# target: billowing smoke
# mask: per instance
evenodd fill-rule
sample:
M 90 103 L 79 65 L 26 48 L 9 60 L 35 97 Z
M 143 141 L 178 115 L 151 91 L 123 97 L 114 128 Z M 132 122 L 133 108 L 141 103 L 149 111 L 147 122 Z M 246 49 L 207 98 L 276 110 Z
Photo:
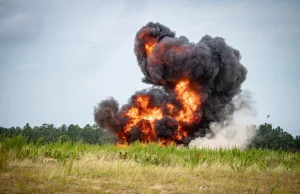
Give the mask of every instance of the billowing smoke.
M 136 33 L 134 51 L 137 58 L 138 65 L 145 76 L 142 81 L 152 85 L 152 88 L 137 92 L 129 99 L 128 104 L 123 105 L 120 109 L 117 101 L 112 98 L 100 102 L 95 108 L 94 114 L 96 123 L 102 128 L 105 128 L 116 133 L 119 138 L 121 143 L 129 143 L 137 140 L 147 142 L 157 142 L 168 143 L 173 142 L 179 144 L 188 144 L 193 139 L 215 133 L 210 124 L 215 122 L 223 123 L 231 117 L 235 111 L 240 108 L 234 101 L 234 97 L 241 93 L 241 84 L 245 81 L 247 73 L 246 69 L 240 62 L 241 57 L 239 51 L 226 44 L 224 39 L 220 37 L 213 38 L 208 35 L 204 36 L 199 42 L 195 43 L 189 41 L 186 37 L 182 36 L 176 37 L 174 32 L 165 26 L 158 23 L 154 23 L 150 22 Z
M 252 97 L 249 91 L 244 91 L 236 96 L 233 100 L 236 109 L 233 115 L 229 115 L 226 120 L 212 122 L 209 124 L 209 128 L 212 133 L 208 133 L 205 137 L 195 139 L 190 142 L 189 146 L 199 148 L 209 148 L 213 149 L 217 148 L 221 148 L 225 149 L 230 148 L 234 148 L 245 149 L 251 143 L 253 139 L 256 134 L 256 125 L 249 125 L 249 123 L 253 123 L 257 122 L 255 117 L 257 113 L 256 108 L 256 103 Z

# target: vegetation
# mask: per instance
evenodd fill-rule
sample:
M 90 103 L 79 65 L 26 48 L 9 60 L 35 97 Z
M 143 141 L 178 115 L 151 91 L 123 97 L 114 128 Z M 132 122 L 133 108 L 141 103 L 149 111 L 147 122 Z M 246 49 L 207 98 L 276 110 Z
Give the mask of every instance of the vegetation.
M 71 141 L 50 143 L 42 143 L 42 141 L 30 142 L 20 134 L 14 137 L 2 139 L 0 143 L 0 193 L 7 193 L 51 193 L 56 192 L 71 193 L 75 192 L 102 193 L 196 193 L 202 192 L 213 193 L 274 193 L 300 192 L 300 153 L 287 152 L 282 150 L 274 151 L 262 149 L 249 149 L 242 151 L 238 149 L 225 150 L 221 149 L 215 150 L 179 148 L 174 145 L 165 147 L 155 144 L 146 144 L 135 143 L 129 146 L 120 147 L 110 144 L 97 145 Z
M 103 130 L 101 130 L 95 125 L 89 125 L 89 124 L 82 128 L 80 126 L 72 124 L 68 126 L 67 125 L 63 125 L 57 128 L 52 124 L 44 124 L 40 126 L 36 126 L 32 128 L 28 123 L 22 128 L 18 127 L 4 128 L 0 126 L 0 137 L 13 137 L 17 136 L 21 134 L 26 138 L 28 143 L 31 142 L 35 143 L 35 142 L 39 141 L 43 143 L 48 143 L 52 142 L 53 143 L 59 141 L 63 141 L 63 142 L 71 140 L 73 142 L 81 141 L 85 143 L 92 144 L 99 144 L 111 142 L 115 142 L 115 137 L 108 133 Z
M 0 138 L 9 137 L 13 137 L 17 136 L 21 134 L 26 138 L 28 143 L 30 142 L 34 143 L 38 141 L 41 143 L 68 142 L 66 141 L 78 142 L 80 141 L 85 143 L 92 144 L 116 143 L 116 138 L 113 133 L 112 135 L 101 129 L 99 129 L 97 125 L 87 125 L 82 128 L 80 126 L 72 124 L 68 126 L 67 125 L 63 125 L 57 128 L 52 124 L 45 124 L 38 126 L 32 127 L 27 123 L 23 128 L 19 127 L 15 127 L 7 128 L 0 127 Z M 266 123 L 257 127 L 257 134 L 249 148 L 262 148 L 274 150 L 299 151 L 300 149 L 300 136 L 296 136 L 295 138 L 290 134 L 279 127 L 275 128 L 272 128 L 272 125 Z
M 77 125 L 63 125 L 57 128 L 50 124 L 44 124 L 38 127 L 32 127 L 27 123 L 23 128 L 17 127 L 6 128 L 0 127 L 0 193 L 77 193 L 192 193 L 197 193 L 201 192 L 216 193 L 300 193 L 300 136 L 294 137 L 279 127 L 274 129 L 270 124 L 260 125 L 257 129 L 257 134 L 253 141 L 246 150 L 232 149 L 217 149 L 213 150 L 188 148 L 171 145 L 166 147 L 156 144 L 144 144 L 136 143 L 124 146 L 115 146 L 116 138 L 112 135 L 94 125 L 87 125 L 82 128 Z
M 257 129 L 256 135 L 250 147 L 257 148 L 263 148 L 275 150 L 279 150 L 279 149 L 291 151 L 300 151 L 300 136 L 298 135 L 294 139 L 292 135 L 287 132 L 285 132 L 282 128 L 278 127 L 273 129 L 271 124 L 264 123 L 266 124 L 264 124 L 259 126 Z

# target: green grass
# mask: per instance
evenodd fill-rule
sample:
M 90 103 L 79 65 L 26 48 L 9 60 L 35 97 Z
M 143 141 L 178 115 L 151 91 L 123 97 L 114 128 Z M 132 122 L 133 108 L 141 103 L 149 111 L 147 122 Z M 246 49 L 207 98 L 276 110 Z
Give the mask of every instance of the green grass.
M 140 193 L 189 193 L 206 192 L 211 193 L 220 192 L 239 193 L 243 192 L 250 193 L 279 193 L 300 192 L 300 154 L 281 151 L 274 151 L 259 149 L 255 150 L 223 149 L 200 149 L 171 146 L 164 147 L 157 144 L 150 144 L 144 145 L 137 143 L 124 147 L 119 147 L 112 145 L 90 145 L 82 143 L 71 143 L 73 142 L 44 144 L 40 143 L 26 143 L 25 137 L 19 136 L 12 138 L 5 138 L 0 141 L 0 181 L 8 183 L 0 185 L 0 193 L 23 192 L 27 193 L 38 192 L 57 192 L 70 193 L 77 192 Z

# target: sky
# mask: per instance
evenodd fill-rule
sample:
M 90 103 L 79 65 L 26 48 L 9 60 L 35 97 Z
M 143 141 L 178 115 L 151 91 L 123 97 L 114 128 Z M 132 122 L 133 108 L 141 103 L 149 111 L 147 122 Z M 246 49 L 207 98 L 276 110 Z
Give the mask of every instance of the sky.
M 229 45 L 239 50 L 242 56 L 241 62 L 248 70 L 247 78 L 241 89 L 250 91 L 256 103 L 257 114 L 255 124 L 270 123 L 275 127 L 279 126 L 293 135 L 300 135 L 300 130 L 298 122 L 300 106 L 298 101 L 300 94 L 299 79 L 300 66 L 298 58 L 300 53 L 300 1 L 220 1 L 199 1 L 195 0 L 185 1 L 144 1 L 140 0 L 108 1 L 89 0 L 83 1 L 54 0 L 50 1 L 42 0 L 0 0 L 0 126 L 6 127 L 17 126 L 24 126 L 27 122 L 32 126 L 38 126 L 48 122 L 57 126 L 64 124 L 78 124 L 82 126 L 89 124 L 94 124 L 93 109 L 98 102 L 112 96 L 119 101 L 120 105 L 125 103 L 134 92 L 150 86 L 141 82 L 142 74 L 137 64 L 133 49 L 136 32 L 150 21 L 161 23 L 176 32 L 177 36 L 183 35 L 193 42 L 197 42 L 206 34 L 223 37 Z

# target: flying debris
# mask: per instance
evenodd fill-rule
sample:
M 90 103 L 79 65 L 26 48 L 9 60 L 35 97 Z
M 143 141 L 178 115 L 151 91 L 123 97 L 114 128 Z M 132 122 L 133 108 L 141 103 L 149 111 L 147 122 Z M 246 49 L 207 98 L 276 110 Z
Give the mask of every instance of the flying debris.
M 94 113 L 94 118 L 99 127 L 107 129 L 115 133 L 119 139 L 121 144 L 130 143 L 138 140 L 144 142 L 159 142 L 163 144 L 175 143 L 178 144 L 187 144 L 193 139 L 204 136 L 208 133 L 214 133 L 208 129 L 211 122 L 222 121 L 226 119 L 233 114 L 236 108 L 232 102 L 233 98 L 241 92 L 241 84 L 245 81 L 247 73 L 246 69 L 240 62 L 241 56 L 239 51 L 226 44 L 224 39 L 220 37 L 213 37 L 206 35 L 197 43 L 190 42 L 185 36 L 176 37 L 174 32 L 167 27 L 159 23 L 150 22 L 136 33 L 134 51 L 140 68 L 145 77 L 141 81 L 156 86 L 149 89 L 136 92 L 129 100 L 128 104 L 119 107 L 119 103 L 113 98 L 101 101 L 95 108 Z
M 271 115 L 267 115 L 267 118 L 271 117 L 269 116 Z

